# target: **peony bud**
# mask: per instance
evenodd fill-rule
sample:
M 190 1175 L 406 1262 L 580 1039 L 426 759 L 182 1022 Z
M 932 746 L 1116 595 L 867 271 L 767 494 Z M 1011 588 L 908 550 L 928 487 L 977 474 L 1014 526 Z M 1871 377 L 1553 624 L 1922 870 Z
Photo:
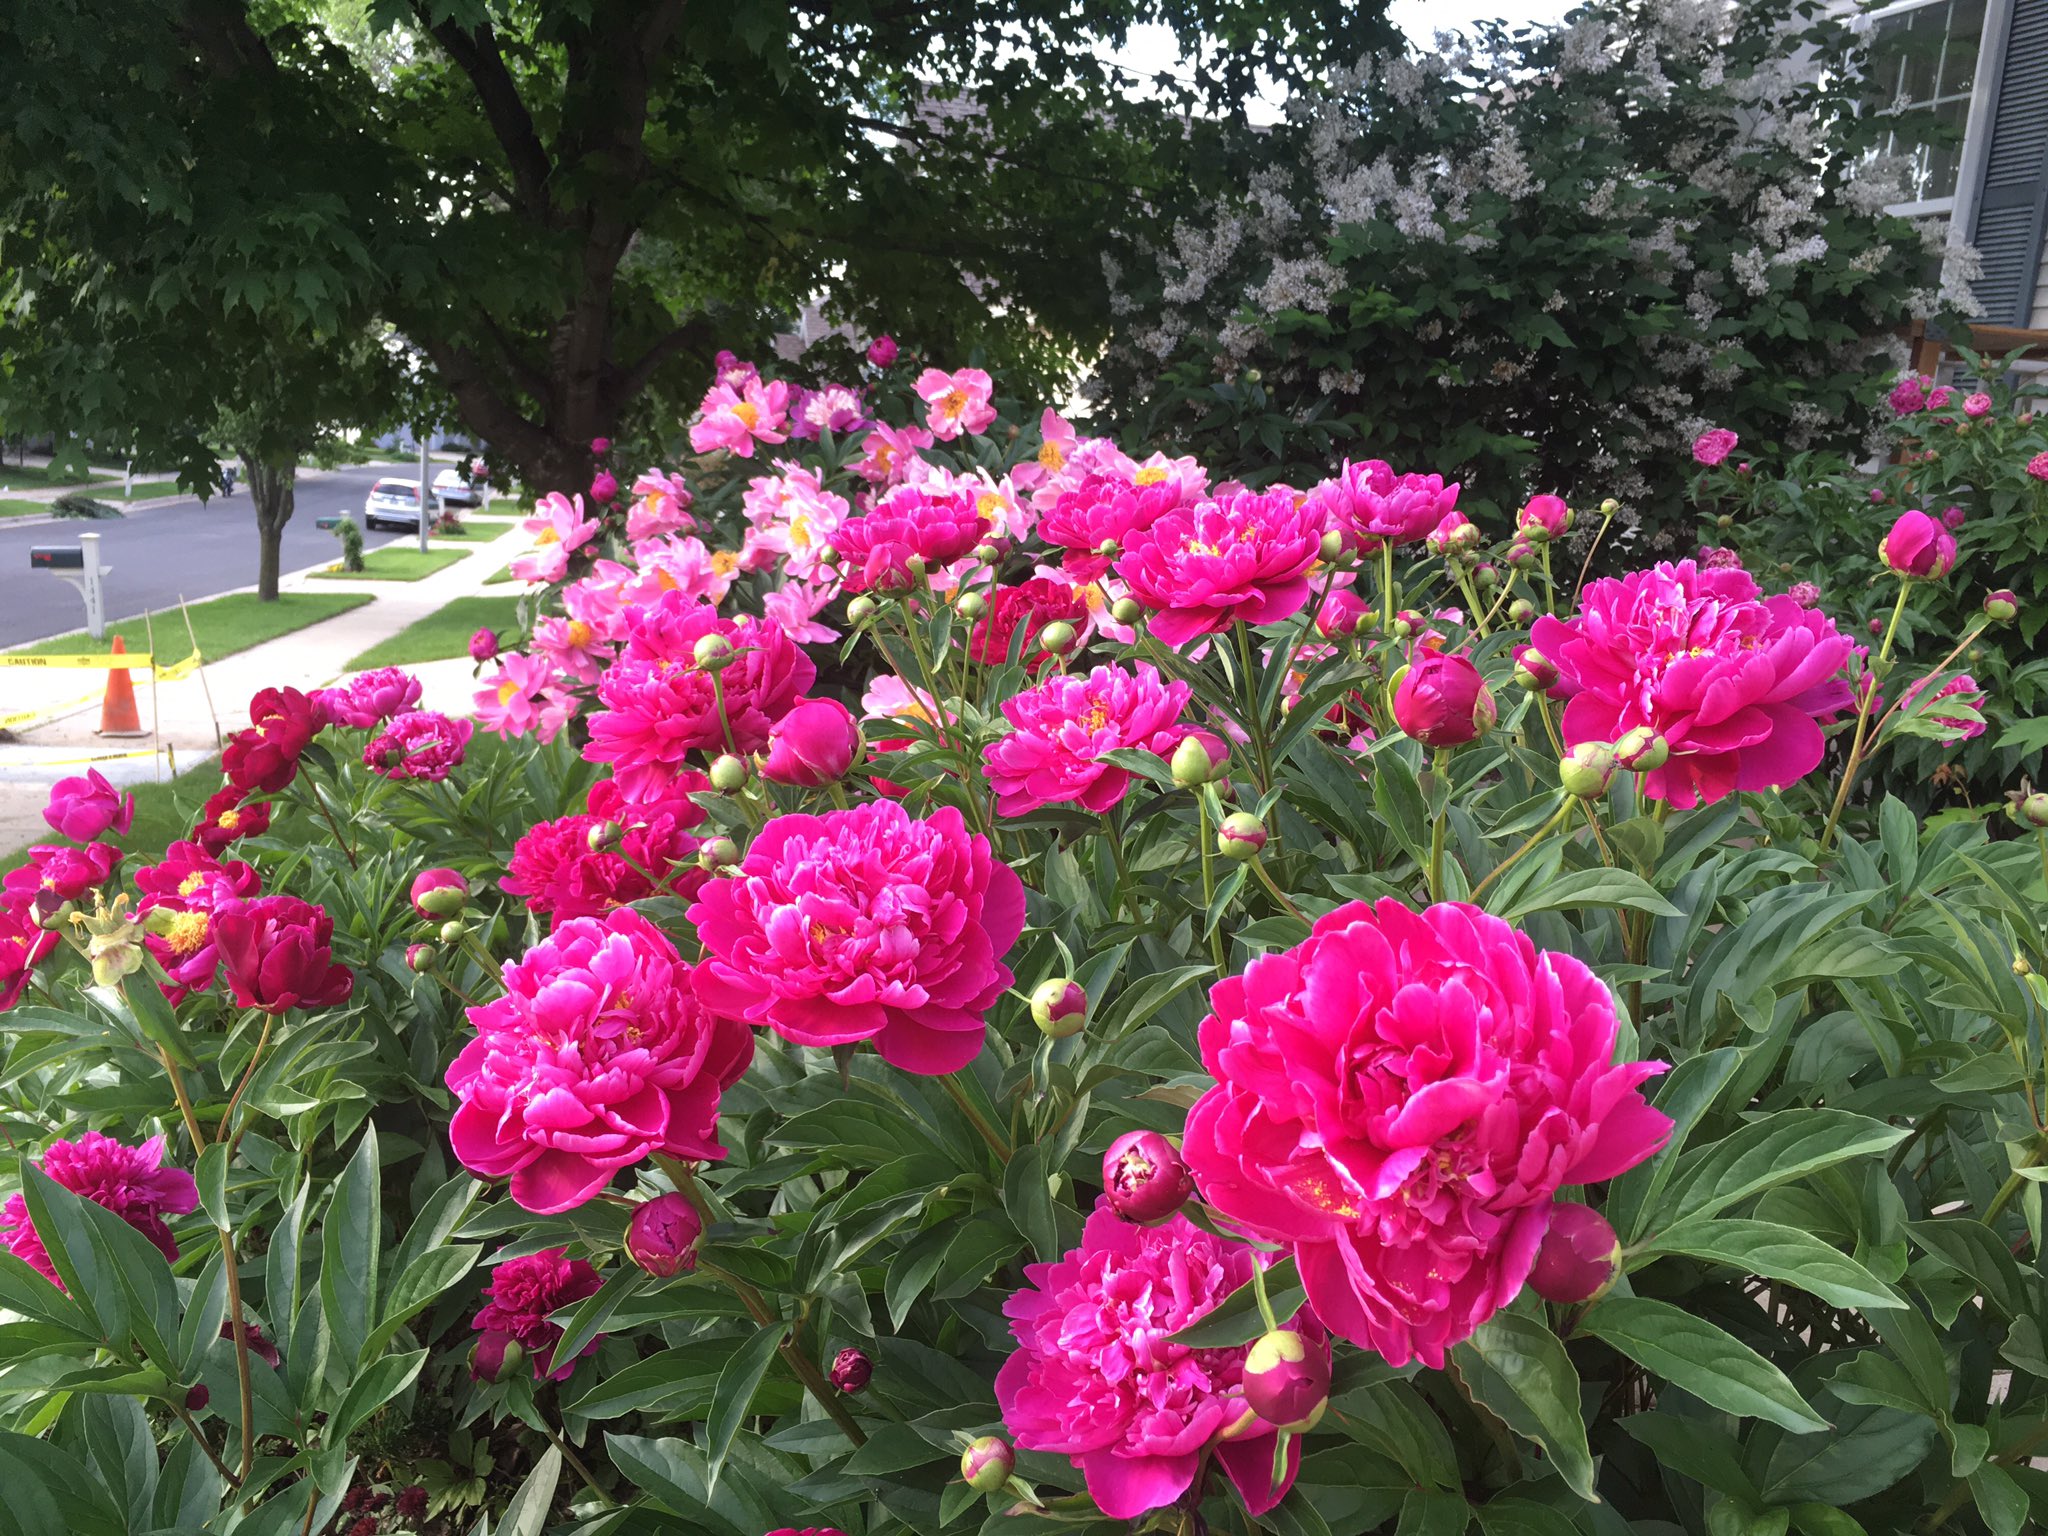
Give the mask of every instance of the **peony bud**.
M 1559 1202 L 1552 1207 L 1550 1223 L 1528 1278 L 1529 1286 L 1544 1300 L 1573 1305 L 1593 1300 L 1606 1292 L 1620 1272 L 1621 1246 L 1614 1229 L 1600 1213 L 1582 1204 Z
M 1117 600 L 1111 607 L 1111 618 L 1120 625 L 1128 626 L 1136 623 L 1144 614 L 1143 606 L 1134 598 L 1124 597 Z
M 1112 1142 L 1103 1159 L 1103 1183 L 1111 1206 L 1123 1219 L 1148 1225 L 1164 1221 L 1180 1209 L 1194 1193 L 1193 1179 L 1179 1151 L 1162 1134 L 1148 1129 L 1127 1132 Z
M 1476 588 L 1481 591 L 1488 591 L 1498 585 L 1500 579 L 1498 569 L 1489 562 L 1482 562 L 1472 567 L 1471 578 Z
M 1531 498 L 1517 515 L 1516 524 L 1517 533 L 1531 542 L 1539 544 L 1560 537 L 1570 529 L 1574 520 L 1572 511 L 1560 496 L 1540 494 Z
M 903 561 L 903 568 L 913 582 L 921 582 L 928 573 L 928 563 L 922 555 L 912 554 Z
M 443 866 L 422 870 L 411 883 L 410 901 L 417 914 L 423 918 L 450 918 L 461 912 L 467 903 L 469 889 L 466 879 L 457 871 Z
M 693 648 L 693 660 L 701 667 L 723 659 L 732 653 L 732 645 L 724 636 L 717 634 L 705 634 L 696 641 Z
M 1340 530 L 1333 529 L 1325 531 L 1320 544 L 1320 558 L 1325 561 L 1335 561 L 1342 553 L 1345 546 L 1344 536 Z
M 490 1330 L 479 1337 L 470 1355 L 470 1367 L 473 1379 L 488 1384 L 502 1383 L 514 1376 L 525 1363 L 526 1351 L 519 1341 L 510 1334 Z
M 976 1492 L 991 1493 L 1001 1489 L 1011 1477 L 1015 1464 L 1015 1453 L 1007 1442 L 997 1436 L 984 1436 L 975 1440 L 962 1455 L 960 1465 L 962 1479 Z
M 1181 788 L 1192 788 L 1208 783 L 1214 777 L 1216 766 L 1199 736 L 1191 735 L 1183 739 L 1172 755 L 1169 765 L 1173 782 Z
M 1614 757 L 1618 766 L 1633 772 L 1650 772 L 1662 767 L 1670 759 L 1669 741 L 1649 727 L 1639 726 L 1628 732 L 1614 744 Z
M 500 646 L 498 638 L 493 630 L 486 628 L 480 628 L 473 633 L 469 642 L 469 653 L 475 662 L 482 663 L 492 660 L 499 654 Z
M 980 543 L 970 553 L 972 559 L 978 563 L 986 565 L 997 563 L 1001 556 L 1001 552 L 993 543 Z
M 696 1269 L 696 1246 L 702 1231 L 702 1219 L 685 1195 L 672 1192 L 655 1196 L 637 1206 L 629 1224 L 625 1246 L 629 1258 L 645 1272 L 664 1279 Z
M 1039 630 L 1036 638 L 1039 648 L 1045 652 L 1057 656 L 1064 655 L 1073 649 L 1078 637 L 1074 625 L 1062 620 L 1053 620 Z
M 415 943 L 408 946 L 406 953 L 406 964 L 408 969 L 416 973 L 424 972 L 433 966 L 438 954 L 431 944 Z
M 468 930 L 460 920 L 451 919 L 439 928 L 439 939 L 443 944 L 452 945 L 458 944 L 466 937 Z
M 817 787 L 841 779 L 861 753 L 864 745 L 859 723 L 845 705 L 834 699 L 804 699 L 782 716 L 770 729 L 768 750 L 761 760 L 761 775 L 773 783 L 801 787 Z
M 1512 569 L 1521 570 L 1535 564 L 1539 558 L 1534 547 L 1526 538 L 1518 536 L 1510 544 L 1504 556 L 1505 561 Z
M 713 788 L 722 793 L 734 793 L 744 788 L 750 777 L 748 766 L 744 760 L 732 754 L 721 754 L 710 765 L 708 776 Z
M 2024 956 L 2016 956 L 2011 964 L 2012 973 L 2019 978 L 2023 979 L 2033 974 L 2033 969 L 2029 961 Z
M 979 591 L 969 591 L 961 595 L 955 603 L 955 611 L 964 618 L 973 619 L 980 617 L 986 609 L 986 599 Z
M 844 1393 L 851 1394 L 860 1392 L 872 1378 L 873 1366 L 870 1357 L 860 1349 L 849 1347 L 839 1351 L 835 1357 L 828 1377 L 835 1388 Z
M 1538 612 L 1533 602 L 1526 598 L 1517 598 L 1508 607 L 1508 617 L 1511 623 L 1519 627 L 1526 627 L 1532 623 Z
M 1603 743 L 1586 741 L 1573 746 L 1560 764 L 1560 784 L 1568 794 L 1581 799 L 1597 799 L 1608 791 L 1616 769 L 1615 748 Z
M 1611 519 L 1620 511 L 1620 503 L 1615 499 L 1610 497 L 1603 500 L 1600 504 L 1599 509 L 1604 519 Z M 1749 467 L 1745 464 L 1741 467 L 1745 470 Z
M 612 446 L 610 438 L 600 436 L 593 438 L 590 442 L 590 452 L 595 456 L 601 457 L 609 452 Z
M 850 599 L 847 609 L 848 622 L 858 627 L 874 617 L 878 606 L 873 598 L 863 594 Z
M 1879 555 L 1883 563 L 1896 574 L 1909 578 L 1937 578 L 1945 576 L 1954 566 L 1957 556 L 1956 540 L 1938 520 L 1921 511 L 1913 510 L 1902 514 L 1880 542 Z
M 1031 994 L 1030 1005 L 1031 1016 L 1039 1029 L 1051 1038 L 1060 1039 L 1074 1035 L 1086 1026 L 1088 1014 L 1088 1001 L 1085 991 L 1071 978 L 1055 977 L 1040 983 Z
M 892 336 L 885 334 L 872 339 L 866 350 L 867 360 L 876 367 L 886 369 L 896 361 L 898 354 L 898 345 Z
M 1332 1366 L 1328 1349 L 1312 1343 L 1293 1330 L 1282 1329 L 1266 1333 L 1251 1346 L 1244 1360 L 1242 1379 L 1246 1404 L 1282 1432 L 1303 1433 L 1314 1428 L 1327 1409 Z
M 1497 704 L 1476 666 L 1464 655 L 1421 651 L 1396 679 L 1392 711 L 1402 732 L 1431 748 L 1453 747 L 1472 742 L 1490 730 L 1498 717 Z
M 1998 589 L 1987 594 L 1983 601 L 1982 609 L 1986 617 L 1994 622 L 2010 622 L 2016 617 L 2019 609 L 2019 601 L 2015 593 L 2009 589 Z
M 1217 850 L 1224 857 L 1241 862 L 1253 860 L 1261 853 L 1268 839 L 1267 828 L 1258 817 L 1246 812 L 1236 812 L 1224 818 L 1217 832 Z
M 2037 791 L 2027 795 L 2019 803 L 2017 811 L 2020 820 L 2037 829 L 2048 829 L 2048 791 Z
M 592 854 L 601 853 L 618 842 L 623 835 L 624 829 L 618 822 L 607 820 L 594 824 L 586 833 L 586 846 Z
M 186 1394 L 184 1404 L 186 1411 L 190 1413 L 197 1413 L 204 1410 L 210 1401 L 210 1390 L 205 1384 L 197 1384 L 189 1388 Z
M 698 853 L 698 861 L 701 867 L 714 873 L 737 864 L 740 857 L 740 850 L 732 838 L 724 836 L 717 836 L 703 842 Z
M 593 478 L 589 491 L 592 501 L 601 505 L 607 504 L 616 499 L 619 489 L 619 481 L 608 471 L 600 470 Z

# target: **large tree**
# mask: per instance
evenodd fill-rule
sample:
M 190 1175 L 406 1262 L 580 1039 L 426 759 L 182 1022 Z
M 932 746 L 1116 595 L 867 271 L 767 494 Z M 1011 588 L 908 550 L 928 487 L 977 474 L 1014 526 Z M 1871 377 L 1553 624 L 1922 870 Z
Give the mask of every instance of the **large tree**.
M 1309 83 L 1389 36 L 1378 5 L 1336 0 L 1003 0 L 999 3 L 563 0 L 41 0 L 0 17 L 0 237 L 55 217 L 59 252 L 145 249 L 175 290 L 196 283 L 224 312 L 367 307 L 428 359 L 467 427 L 534 485 L 579 488 L 588 475 L 587 441 L 701 384 L 717 345 L 761 345 L 819 295 L 835 320 L 897 331 L 947 357 L 981 354 L 1044 382 L 1094 352 L 1110 330 L 1099 232 L 1131 218 L 1171 224 L 1261 83 Z M 1109 56 L 1141 22 L 1170 26 L 1184 55 L 1173 74 L 1139 78 Z M 58 259 L 36 281 L 65 282 Z

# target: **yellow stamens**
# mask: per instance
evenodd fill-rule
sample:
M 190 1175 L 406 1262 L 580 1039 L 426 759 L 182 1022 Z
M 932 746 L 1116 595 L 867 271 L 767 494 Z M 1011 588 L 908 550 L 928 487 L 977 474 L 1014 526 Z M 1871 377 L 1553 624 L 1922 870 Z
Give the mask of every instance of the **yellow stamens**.
M 750 402 L 743 401 L 732 406 L 732 413 L 751 433 L 757 426 L 760 415 L 759 408 Z
M 1150 466 L 1140 469 L 1133 477 L 1133 484 L 1140 486 L 1147 486 L 1163 482 L 1168 478 L 1168 472 L 1163 466 Z
M 186 877 L 179 885 L 177 893 L 181 896 L 189 896 L 193 894 L 204 886 L 208 877 L 205 872 L 194 872 Z

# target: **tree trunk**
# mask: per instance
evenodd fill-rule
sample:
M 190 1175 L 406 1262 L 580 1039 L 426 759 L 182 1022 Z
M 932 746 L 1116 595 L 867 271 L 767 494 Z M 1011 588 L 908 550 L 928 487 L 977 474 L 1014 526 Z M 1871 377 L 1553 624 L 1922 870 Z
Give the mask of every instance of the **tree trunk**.
M 256 516 L 259 535 L 259 602 L 278 601 L 282 534 L 293 513 L 295 502 L 295 459 L 272 464 L 246 451 L 241 457 Z

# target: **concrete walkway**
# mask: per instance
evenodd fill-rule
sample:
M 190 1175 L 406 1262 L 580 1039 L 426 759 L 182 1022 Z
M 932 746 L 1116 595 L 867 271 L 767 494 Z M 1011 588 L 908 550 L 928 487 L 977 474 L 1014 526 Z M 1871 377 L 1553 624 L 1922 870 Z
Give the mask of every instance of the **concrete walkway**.
M 0 851 L 24 846 L 47 833 L 41 815 L 51 783 L 94 767 L 118 784 L 167 779 L 216 753 L 220 738 L 248 725 L 247 700 L 260 688 L 287 685 L 307 690 L 336 683 L 351 658 L 461 597 L 479 594 L 516 596 L 525 588 L 516 582 L 486 587 L 486 579 L 531 545 L 531 537 L 515 521 L 491 541 L 462 544 L 469 556 L 415 583 L 315 579 L 331 562 L 288 575 L 280 584 L 283 592 L 369 592 L 372 603 L 203 666 L 181 680 L 153 685 L 149 671 L 133 673 L 138 710 L 150 738 L 117 740 L 96 735 L 106 672 L 0 668 L 0 714 L 47 709 L 50 715 L 15 730 L 13 741 L 0 742 Z M 414 666 L 424 685 L 422 707 L 467 714 L 472 704 L 474 665 L 466 658 Z M 155 617 L 158 654 L 173 664 L 191 648 L 176 611 Z M 512 513 L 512 504 L 500 501 L 493 515 Z M 134 752 L 89 764 L 78 760 Z

